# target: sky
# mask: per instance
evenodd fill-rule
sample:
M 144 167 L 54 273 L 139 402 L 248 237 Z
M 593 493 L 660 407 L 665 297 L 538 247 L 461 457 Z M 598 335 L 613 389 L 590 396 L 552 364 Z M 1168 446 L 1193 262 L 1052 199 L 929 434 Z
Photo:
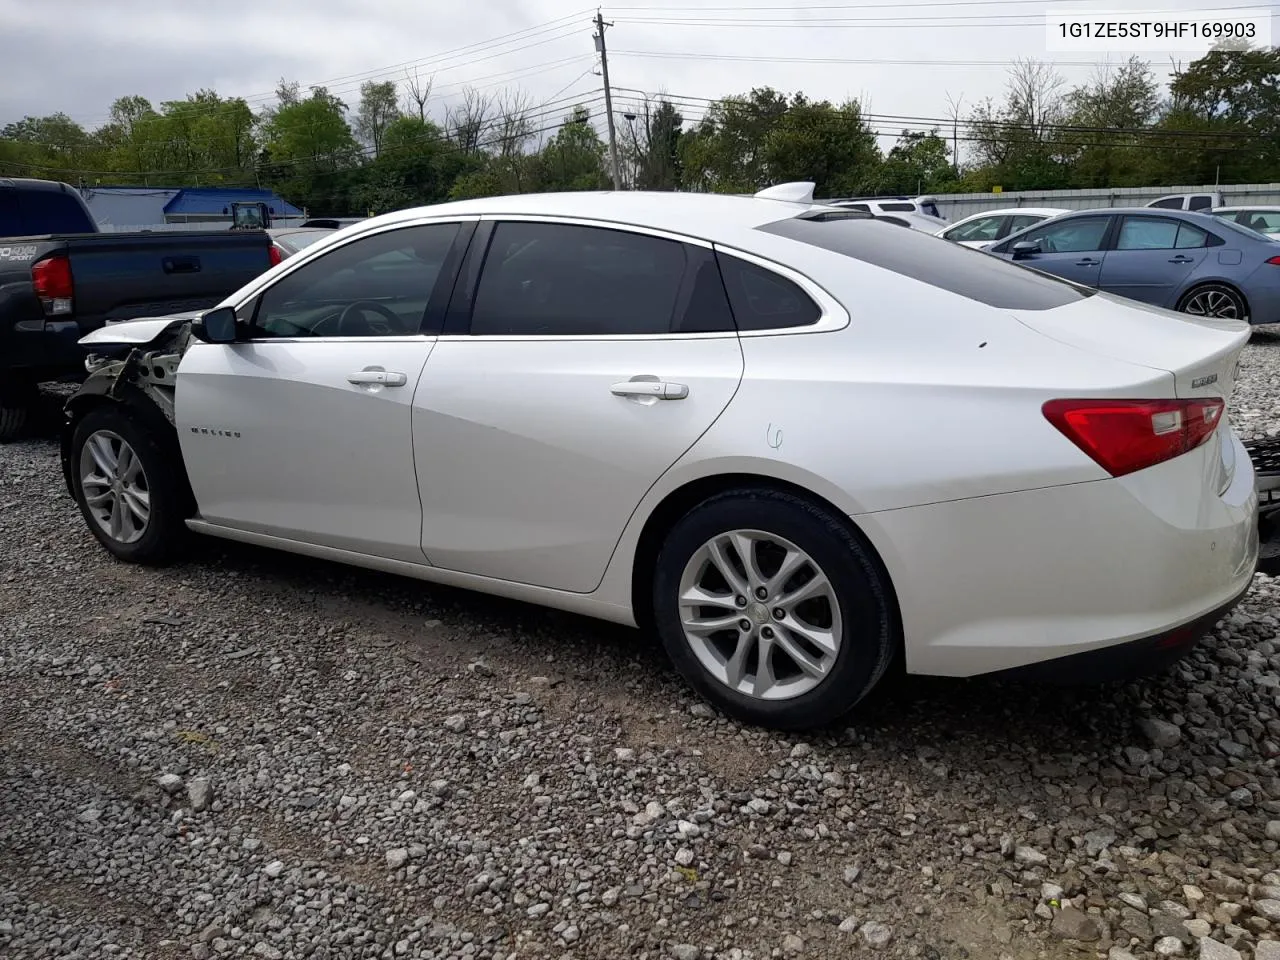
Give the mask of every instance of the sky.
M 135 0 L 0 0 L 0 123 L 60 111 L 91 128 L 106 121 L 115 98 L 138 93 L 157 104 L 205 88 L 246 98 L 255 111 L 274 103 L 273 92 L 280 78 L 325 85 L 355 108 L 362 79 L 405 81 L 410 74 L 434 83 L 430 112 L 440 117 L 469 84 L 487 96 L 521 95 L 548 129 L 577 99 L 597 108 L 603 87 L 592 37 L 595 9 L 577 5 L 583 0 L 489 0 L 457 5 L 409 0 L 194 0 L 179 4 Z M 709 100 L 764 85 L 835 102 L 856 97 L 886 138 L 909 125 L 899 118 L 948 118 L 957 103 L 962 116 L 984 97 L 1000 98 L 1011 58 L 1028 57 L 1054 62 L 1068 86 L 1085 82 L 1103 63 L 1124 61 L 1125 53 L 1046 52 L 1046 10 L 1156 10 L 1162 18 L 1197 10 L 1241 8 L 1248 0 L 1055 0 L 913 0 L 869 2 L 751 0 L 748 5 L 717 0 L 625 0 L 603 8 L 617 122 L 660 93 L 674 98 L 687 118 L 700 118 Z M 1196 53 L 1143 51 L 1163 79 L 1174 59 L 1190 62 Z M 1247 6 L 1280 10 L 1275 0 L 1259 0 Z

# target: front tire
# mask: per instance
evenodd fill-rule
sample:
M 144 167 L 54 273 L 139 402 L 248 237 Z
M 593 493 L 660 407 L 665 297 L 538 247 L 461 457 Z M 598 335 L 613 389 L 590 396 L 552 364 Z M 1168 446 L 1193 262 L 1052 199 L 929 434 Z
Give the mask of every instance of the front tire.
M 1248 307 L 1242 295 L 1230 285 L 1215 282 L 1202 284 L 1191 289 L 1180 298 L 1175 310 L 1191 315 L 1217 319 L 1248 320 Z
M 120 560 L 136 564 L 163 565 L 172 560 L 186 540 L 183 491 L 178 464 L 155 436 L 123 407 L 112 403 L 92 410 L 76 425 L 71 446 L 71 462 L 74 496 L 90 530 L 103 546 Z
M 797 496 L 770 490 L 741 489 L 717 495 L 691 510 L 673 527 L 657 558 L 652 600 L 658 632 L 677 670 L 700 695 L 728 715 L 748 723 L 779 729 L 803 729 L 824 726 L 845 715 L 872 690 L 893 660 L 897 635 L 896 616 L 886 577 L 868 545 L 825 510 Z

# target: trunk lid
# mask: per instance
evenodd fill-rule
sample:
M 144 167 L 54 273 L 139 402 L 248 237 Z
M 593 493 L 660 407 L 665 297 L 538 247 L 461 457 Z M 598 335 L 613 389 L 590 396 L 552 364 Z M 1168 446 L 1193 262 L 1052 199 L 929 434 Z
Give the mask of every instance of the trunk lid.
M 1239 355 L 1250 338 L 1250 326 L 1242 321 L 1195 317 L 1099 292 L 1073 304 L 1051 310 L 1014 312 L 1016 319 L 1037 332 L 1074 347 L 1103 356 L 1171 373 L 1176 397 L 1182 398 L 1217 397 L 1229 402 L 1234 386 Z

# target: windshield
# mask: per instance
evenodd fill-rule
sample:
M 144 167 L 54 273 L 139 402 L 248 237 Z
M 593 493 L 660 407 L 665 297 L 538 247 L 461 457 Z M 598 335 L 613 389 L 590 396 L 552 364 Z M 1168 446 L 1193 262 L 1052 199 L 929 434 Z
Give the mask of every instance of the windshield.
M 1067 305 L 1095 294 L 1093 290 L 912 229 L 903 230 L 871 219 L 811 220 L 800 216 L 764 225 L 757 229 L 847 256 L 994 307 L 1013 310 L 1045 310 Z

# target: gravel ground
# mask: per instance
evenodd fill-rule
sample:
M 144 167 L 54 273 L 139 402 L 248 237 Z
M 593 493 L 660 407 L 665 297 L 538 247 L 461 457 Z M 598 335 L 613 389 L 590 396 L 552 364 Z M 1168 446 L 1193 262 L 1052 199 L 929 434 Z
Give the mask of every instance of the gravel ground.
M 521 605 L 234 545 L 204 542 L 184 565 L 158 572 L 114 563 L 91 539 L 59 480 L 55 443 L 36 439 L 0 449 L 0 957 L 356 957 L 755 960 L 780 957 L 1011 960 L 1172 956 L 1280 960 L 1280 648 L 1276 640 L 1280 585 L 1260 575 L 1249 598 L 1200 650 L 1165 677 L 1117 687 L 1064 691 L 986 681 L 892 680 L 841 730 L 805 738 L 768 733 L 721 720 L 687 694 L 652 643 L 633 632 Z M 1280 433 L 1280 340 L 1259 337 L 1246 351 L 1234 416 L 1246 435 Z

